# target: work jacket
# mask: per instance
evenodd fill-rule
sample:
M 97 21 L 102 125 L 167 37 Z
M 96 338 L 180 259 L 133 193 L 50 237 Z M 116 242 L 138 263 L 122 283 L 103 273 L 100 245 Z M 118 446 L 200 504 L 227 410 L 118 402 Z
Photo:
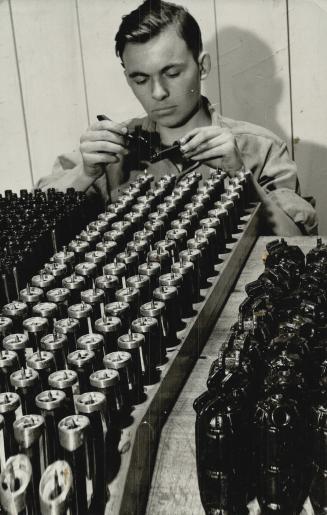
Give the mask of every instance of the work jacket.
M 317 218 L 315 208 L 295 192 L 297 181 L 297 168 L 295 163 L 289 156 L 286 143 L 270 131 L 260 126 L 243 121 L 234 120 L 220 115 L 216 108 L 205 99 L 211 118 L 212 124 L 220 127 L 229 129 L 234 135 L 246 169 L 251 171 L 270 199 L 274 202 L 301 227 L 303 232 L 307 234 L 313 234 L 317 232 Z M 78 149 L 73 152 L 59 155 L 56 160 L 51 174 L 39 180 L 36 187 L 43 189 L 53 187 L 59 190 L 63 191 L 72 186 L 79 190 L 78 178 L 83 171 L 83 164 L 82 155 Z M 104 174 L 93 182 L 86 192 L 90 195 L 97 195 L 105 201 L 115 201 L 119 193 L 119 187 L 135 179 L 136 175 L 133 165 L 128 159 L 122 157 L 120 162 L 107 165 Z M 168 173 L 180 174 L 182 169 L 171 159 L 165 159 L 159 162 L 150 164 L 146 168 L 157 179 Z M 141 118 L 134 118 L 125 124 L 132 132 L 136 126 L 149 133 L 156 133 L 156 124 L 148 116 Z M 198 170 L 204 178 L 209 177 L 212 170 L 203 163 Z

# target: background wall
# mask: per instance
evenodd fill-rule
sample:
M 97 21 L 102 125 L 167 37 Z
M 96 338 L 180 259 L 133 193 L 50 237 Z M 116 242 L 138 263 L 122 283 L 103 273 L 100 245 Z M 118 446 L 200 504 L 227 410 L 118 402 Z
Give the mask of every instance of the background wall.
M 122 16 L 137 6 L 140 0 L 4 0 L 0 0 L 0 191 L 7 189 L 31 188 L 39 177 L 50 173 L 55 156 L 78 146 L 80 135 L 98 113 L 106 113 L 118 122 L 143 113 L 127 86 L 119 62 L 114 53 L 114 37 Z M 185 5 L 198 21 L 202 29 L 205 48 L 211 52 L 213 67 L 204 92 L 218 106 L 224 115 L 260 124 L 272 130 L 285 139 L 298 165 L 302 192 L 316 197 L 321 233 L 327 235 L 327 214 L 324 209 L 327 187 L 327 63 L 324 50 L 327 43 L 327 0 L 176 0 L 180 4 Z

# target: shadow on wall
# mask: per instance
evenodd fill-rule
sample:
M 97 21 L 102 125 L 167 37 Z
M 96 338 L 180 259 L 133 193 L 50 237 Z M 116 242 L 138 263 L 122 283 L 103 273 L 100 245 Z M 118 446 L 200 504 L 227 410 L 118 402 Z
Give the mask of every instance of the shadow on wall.
M 283 76 L 289 78 L 285 70 L 285 53 L 287 49 L 283 48 L 275 52 L 263 41 L 251 32 L 234 27 L 226 27 L 219 31 L 218 37 L 220 58 L 219 62 L 220 82 L 222 101 L 222 112 L 225 116 L 250 122 L 266 127 L 275 133 L 290 145 L 290 136 L 287 132 L 290 127 L 289 117 L 285 118 L 285 127 L 277 120 L 283 118 L 283 113 L 277 110 L 282 99 L 283 91 Z M 327 235 L 327 214 L 324 208 L 327 195 L 327 147 L 311 141 L 300 140 L 301 135 L 295 126 L 293 142 L 295 157 L 299 172 L 299 178 L 302 196 L 313 196 L 316 200 L 316 204 L 319 220 L 319 233 Z M 215 55 L 215 40 L 211 40 L 205 45 L 211 56 Z M 217 97 L 217 93 L 214 89 L 214 80 L 207 87 L 208 97 Z M 211 73 L 217 73 L 214 68 Z

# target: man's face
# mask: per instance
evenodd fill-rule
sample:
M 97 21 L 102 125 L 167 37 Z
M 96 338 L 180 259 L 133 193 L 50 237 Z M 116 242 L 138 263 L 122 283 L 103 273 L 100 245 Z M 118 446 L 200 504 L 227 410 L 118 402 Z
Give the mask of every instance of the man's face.
M 123 61 L 128 82 L 137 98 L 150 118 L 162 126 L 169 127 L 178 127 L 184 125 L 196 109 L 200 98 L 200 75 L 199 66 L 185 42 L 177 33 L 174 26 L 170 26 L 157 36 L 145 43 L 130 43 L 126 44 L 123 55 Z

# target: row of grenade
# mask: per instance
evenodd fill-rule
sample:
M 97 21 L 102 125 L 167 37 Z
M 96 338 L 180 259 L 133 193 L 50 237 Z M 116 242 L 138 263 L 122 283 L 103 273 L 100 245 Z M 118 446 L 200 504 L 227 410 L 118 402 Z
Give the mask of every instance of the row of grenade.
M 212 515 L 241 515 L 249 513 L 247 504 L 256 497 L 263 515 L 300 515 L 305 500 L 309 496 L 316 515 L 327 514 L 327 359 L 326 352 L 327 322 L 327 246 L 318 238 L 316 247 L 310 250 L 306 257 L 298 246 L 288 244 L 284 239 L 271 241 L 267 246 L 264 271 L 257 280 L 247 284 L 245 288 L 247 296 L 239 307 L 238 320 L 231 328 L 224 343 L 211 367 L 207 383 L 207 391 L 195 400 L 196 422 L 196 455 L 198 479 L 201 500 L 206 513 Z
M 31 193 L 26 190 L 21 190 L 19 195 L 9 189 L 0 195 L 0 246 L 2 250 L 0 258 L 0 306 L 16 295 L 18 276 L 20 282 L 25 284 L 58 247 L 67 244 L 77 232 L 81 230 L 86 224 L 96 216 L 98 210 L 84 192 L 78 192 L 69 187 L 65 193 L 56 191 L 53 187 L 44 192 L 38 189 Z

